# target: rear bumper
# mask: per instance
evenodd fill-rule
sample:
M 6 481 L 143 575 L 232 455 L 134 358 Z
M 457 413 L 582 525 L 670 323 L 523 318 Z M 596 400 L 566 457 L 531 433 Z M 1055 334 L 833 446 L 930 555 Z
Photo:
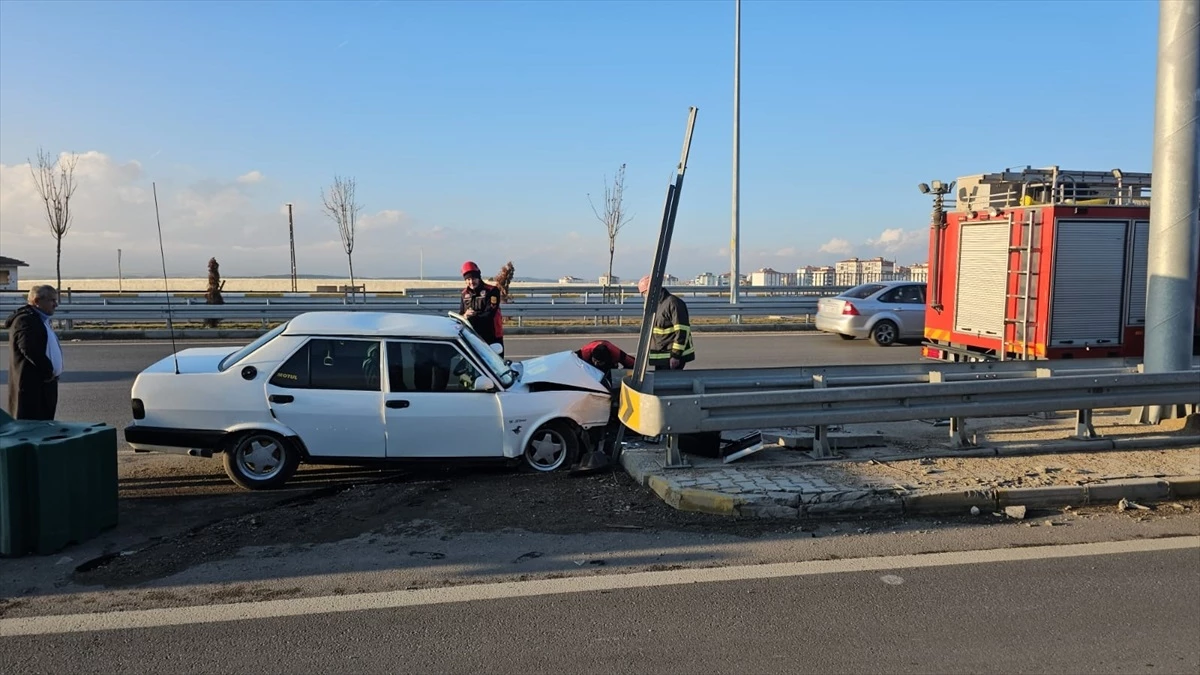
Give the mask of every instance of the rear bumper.
M 216 450 L 221 448 L 228 435 L 227 431 L 168 428 L 131 425 L 123 429 L 126 442 L 135 449 L 154 450 L 162 448 L 171 448 Z
M 823 332 L 851 335 L 860 338 L 865 338 L 868 334 L 866 326 L 866 317 L 853 315 L 825 315 L 817 314 L 815 321 L 816 329 Z

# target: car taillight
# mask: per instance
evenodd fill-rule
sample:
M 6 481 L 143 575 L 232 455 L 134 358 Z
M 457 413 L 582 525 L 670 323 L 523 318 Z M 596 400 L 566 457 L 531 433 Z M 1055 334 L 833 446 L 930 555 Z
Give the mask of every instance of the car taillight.
M 854 316 L 859 315 L 859 313 L 855 306 L 850 302 L 845 302 L 842 312 L 843 315 L 850 315 Z

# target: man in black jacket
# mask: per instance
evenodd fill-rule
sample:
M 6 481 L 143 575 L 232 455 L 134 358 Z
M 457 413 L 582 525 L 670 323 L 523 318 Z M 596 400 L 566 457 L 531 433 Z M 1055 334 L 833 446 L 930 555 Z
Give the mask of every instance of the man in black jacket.
M 43 285 L 31 288 L 27 297 L 27 304 L 19 308 L 8 317 L 4 325 L 9 332 L 10 353 L 8 406 L 10 414 L 16 419 L 33 420 L 54 420 L 58 396 L 58 380 L 63 368 L 62 350 L 49 321 L 58 303 L 56 290 L 51 286 Z
M 695 354 L 687 305 L 682 299 L 661 288 L 651 334 L 648 363 L 654 366 L 656 370 L 682 370 L 687 363 L 695 360 Z M 647 275 L 639 281 L 638 290 L 645 297 L 649 289 L 651 278 Z

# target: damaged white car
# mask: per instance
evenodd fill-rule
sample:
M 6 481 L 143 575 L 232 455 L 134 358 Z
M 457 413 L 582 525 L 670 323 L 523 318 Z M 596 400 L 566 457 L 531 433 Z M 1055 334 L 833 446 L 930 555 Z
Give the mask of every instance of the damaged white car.
M 125 440 L 137 451 L 184 450 L 195 456 L 222 455 L 226 472 L 235 483 L 249 489 L 273 488 L 286 482 L 300 463 L 367 465 L 389 461 L 505 459 L 518 461 L 539 472 L 571 467 L 584 445 L 596 444 L 610 418 L 612 395 L 602 372 L 567 351 L 516 363 L 506 362 L 459 317 L 380 312 L 313 312 L 299 315 L 242 348 L 186 348 L 140 372 L 132 388 L 133 423 L 125 428 Z

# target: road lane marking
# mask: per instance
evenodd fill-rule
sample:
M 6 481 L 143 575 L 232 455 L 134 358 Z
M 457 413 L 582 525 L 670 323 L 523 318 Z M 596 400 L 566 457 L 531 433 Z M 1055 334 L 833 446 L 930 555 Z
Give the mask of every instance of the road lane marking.
M 884 571 L 973 564 L 981 564 L 1190 549 L 1200 550 L 1200 535 L 1173 538 L 940 553 L 692 569 L 481 584 L 463 586 L 212 605 L 0 619 L 0 637 L 56 634 L 110 630 L 123 630 L 310 615 L 528 597 L 704 583 L 770 579 L 841 573 Z

